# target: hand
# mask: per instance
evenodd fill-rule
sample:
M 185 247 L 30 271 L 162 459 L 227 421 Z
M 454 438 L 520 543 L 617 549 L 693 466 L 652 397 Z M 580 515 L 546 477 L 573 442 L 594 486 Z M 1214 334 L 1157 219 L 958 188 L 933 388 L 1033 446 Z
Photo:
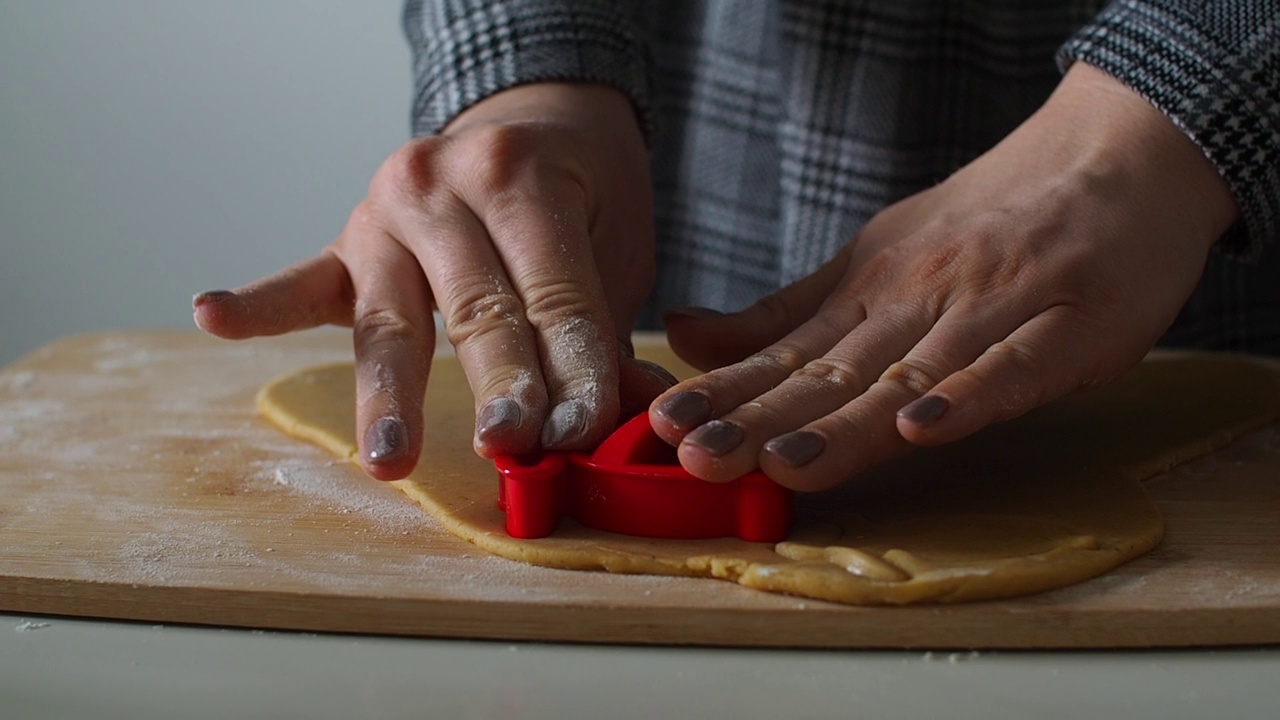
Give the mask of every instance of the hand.
M 629 336 L 636 314 L 653 281 L 654 265 L 651 196 L 647 154 L 632 106 L 622 93 L 600 85 L 538 84 L 514 88 L 490 97 L 459 115 L 440 135 L 414 139 L 391 156 L 374 175 L 367 198 L 356 207 L 340 236 L 316 257 L 234 291 L 205 292 L 194 299 L 195 321 L 208 332 L 226 338 L 274 335 L 325 324 L 354 326 L 360 459 L 368 473 L 383 480 L 404 477 L 414 468 L 422 446 L 422 403 L 436 338 L 432 307 L 437 308 L 476 398 L 475 450 L 483 456 L 527 453 L 539 447 L 579 449 L 595 446 L 615 425 L 621 411 L 638 412 L 673 381 L 629 358 Z
M 694 476 L 724 482 L 758 467 L 777 482 L 802 491 L 828 488 L 909 447 L 950 442 L 1079 389 L 1106 382 L 1139 361 L 1173 320 L 1202 274 L 1209 249 L 1234 220 L 1238 210 L 1225 183 L 1198 149 L 1160 113 L 1117 81 L 1090 66 L 1076 64 L 1044 107 L 993 149 L 939 185 L 888 208 L 870 221 L 852 242 L 817 272 L 740 313 L 721 317 L 700 309 L 670 313 L 666 323 L 673 348 L 696 367 L 721 368 L 670 389 L 650 407 L 657 433 L 677 446 L 680 461 Z

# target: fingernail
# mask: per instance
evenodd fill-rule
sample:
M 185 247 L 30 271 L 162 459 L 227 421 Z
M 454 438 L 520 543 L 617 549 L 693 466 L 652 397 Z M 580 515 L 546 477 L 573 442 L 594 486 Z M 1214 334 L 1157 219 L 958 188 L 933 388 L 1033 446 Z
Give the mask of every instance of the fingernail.
M 937 395 L 926 395 L 907 405 L 899 411 L 898 416 L 918 425 L 928 425 L 940 419 L 949 409 L 949 403 L 944 397 Z
M 484 441 L 491 437 L 517 428 L 520 424 L 522 417 L 522 411 L 520 405 L 509 397 L 498 397 L 489 401 L 482 409 L 477 417 L 476 428 L 477 439 Z
M 380 418 L 372 424 L 366 432 L 365 439 L 365 444 L 368 460 L 372 462 L 383 462 L 402 454 L 407 448 L 407 432 L 403 423 L 400 419 L 388 416 Z
M 667 420 L 678 430 L 689 430 L 702 424 L 708 420 L 713 412 L 709 399 L 701 393 L 690 391 L 684 391 L 671 396 L 660 402 L 654 409 L 657 414 Z
M 681 307 L 667 310 L 663 314 L 664 325 L 669 320 L 675 318 L 684 318 L 698 320 L 724 316 L 723 313 L 710 308 L 700 307 Z
M 679 382 L 675 376 L 665 368 L 658 364 L 644 360 L 636 360 L 637 363 L 651 374 L 661 379 L 672 387 Z
M 765 443 L 764 450 L 774 455 L 791 467 L 800 467 L 810 462 L 821 454 L 825 448 L 825 441 L 822 436 L 810 431 L 801 430 L 788 433 L 772 439 Z
M 193 298 L 192 304 L 194 309 L 206 304 L 219 302 L 234 298 L 234 293 L 226 290 L 212 290 L 196 294 Z
M 543 426 L 541 437 L 541 443 L 544 448 L 555 448 L 579 438 L 585 429 L 586 421 L 586 407 L 582 401 L 575 399 L 560 403 L 553 409 Z
M 692 444 L 718 457 L 728 453 L 740 445 L 744 438 L 744 433 L 741 427 L 731 422 L 720 420 L 713 420 L 699 427 L 684 438 L 684 442 Z

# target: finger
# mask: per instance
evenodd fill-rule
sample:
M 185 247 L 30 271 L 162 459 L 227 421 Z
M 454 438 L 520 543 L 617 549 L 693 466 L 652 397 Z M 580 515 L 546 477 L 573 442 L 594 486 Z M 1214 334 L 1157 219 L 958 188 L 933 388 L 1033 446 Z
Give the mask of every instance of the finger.
M 1014 418 L 1064 395 L 1113 378 L 1142 359 L 1145 349 L 1140 341 L 1111 361 L 1102 360 L 1117 354 L 1113 343 L 1104 348 L 1103 334 L 1078 320 L 1071 309 L 1060 305 L 1037 316 L 1020 327 L 1003 340 L 994 344 L 968 367 L 950 376 L 914 405 L 904 408 L 898 420 L 898 430 L 917 444 L 936 445 L 960 439 L 994 423 Z
M 524 303 L 512 284 L 486 230 L 478 217 L 460 201 L 425 212 L 406 213 L 397 220 L 402 237 L 406 237 L 429 283 L 449 337 L 474 395 L 476 423 L 473 446 L 481 457 L 524 454 L 537 450 L 548 405 L 538 341 L 527 318 Z
M 948 310 L 929 334 L 882 379 L 889 379 L 904 386 L 904 397 L 910 398 L 897 413 L 897 427 L 906 440 L 919 444 L 927 444 L 921 430 L 936 419 L 935 414 L 944 409 L 941 399 L 930 394 L 939 383 L 970 366 L 980 356 L 1027 322 L 1039 311 L 1025 309 L 1014 303 L 995 300 L 959 305 Z
M 356 416 L 361 464 L 371 476 L 384 480 L 403 478 L 414 468 L 421 451 L 423 432 L 423 403 L 435 338 L 429 290 L 413 256 L 394 239 L 379 232 L 373 237 L 356 239 L 352 244 L 362 247 L 360 253 L 348 259 L 357 298 L 353 334 L 356 364 Z
M 664 393 L 650 407 L 650 419 L 655 432 L 670 444 L 677 445 L 694 429 L 737 408 L 776 387 L 809 362 L 824 355 L 866 318 L 866 309 L 854 301 L 847 301 L 804 323 L 793 332 L 759 352 L 738 363 L 712 371 L 679 384 Z
M 930 329 L 926 322 L 922 339 L 886 365 L 865 393 L 793 432 L 780 434 L 763 444 L 758 463 L 774 479 L 795 489 L 815 490 L 834 486 L 872 465 L 901 452 L 907 447 L 895 424 L 901 422 L 901 412 L 955 372 L 966 367 L 985 350 L 1019 324 L 1023 311 L 1014 305 L 989 302 L 979 306 L 973 304 L 957 305 L 947 310 Z
M 618 359 L 619 385 L 619 424 L 645 411 L 655 398 L 679 382 L 667 369 L 651 362 L 637 359 L 622 353 Z
M 894 429 L 895 412 L 901 405 L 901 394 L 891 385 L 876 383 L 854 402 L 799 429 L 772 439 L 766 443 L 760 455 L 760 468 L 769 477 L 785 487 L 805 492 L 824 490 L 844 482 L 869 466 L 898 455 L 911 446 Z
M 662 316 L 670 345 L 679 357 L 695 367 L 705 371 L 741 361 L 764 348 L 777 342 L 815 315 L 837 285 L 847 268 L 847 252 L 843 251 L 812 274 L 764 298 L 739 313 L 723 314 L 703 308 L 685 308 L 670 310 Z
M 346 268 L 338 258 L 328 251 L 318 256 L 293 265 L 273 275 L 232 291 L 219 290 L 200 293 L 193 298 L 193 311 L 196 324 L 204 331 L 219 337 L 230 339 L 277 335 L 327 324 L 351 325 L 354 293 Z
M 775 387 L 687 434 L 677 448 L 681 464 L 696 477 L 712 481 L 729 481 L 758 468 L 762 449 L 769 440 L 804 426 L 843 407 L 860 396 L 928 331 L 931 318 L 920 312 L 903 313 L 873 317 L 860 324 L 825 353 L 803 365 Z
M 533 183 L 529 192 L 500 203 L 489 202 L 481 217 L 506 268 L 515 291 L 523 303 L 524 315 L 535 334 L 549 407 L 539 438 L 544 449 L 585 450 L 595 447 L 616 425 L 619 415 L 619 380 L 617 340 L 601 281 L 597 274 L 581 192 L 565 183 L 547 180 Z

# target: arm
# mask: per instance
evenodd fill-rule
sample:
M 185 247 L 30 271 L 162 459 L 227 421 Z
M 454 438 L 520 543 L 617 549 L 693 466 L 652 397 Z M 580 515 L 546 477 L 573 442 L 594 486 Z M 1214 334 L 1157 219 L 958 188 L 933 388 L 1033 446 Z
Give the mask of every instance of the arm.
M 1275 0 L 1217 0 L 1209 3 L 1190 0 L 1122 0 L 1114 3 L 1061 48 L 1058 59 L 1064 69 L 1079 60 L 1099 68 L 1126 85 L 1153 105 L 1198 146 L 1230 187 L 1240 209 L 1240 221 L 1224 240 L 1224 250 L 1252 257 L 1280 238 L 1280 3 Z
M 588 82 L 612 87 L 624 93 L 633 103 L 645 132 L 652 128 L 648 52 L 637 26 L 632 3 L 607 0 L 518 0 L 494 3 L 484 0 L 406 0 L 402 22 L 413 53 L 414 89 L 412 123 L 414 136 L 438 133 L 464 109 L 499 91 L 527 83 L 555 81 Z

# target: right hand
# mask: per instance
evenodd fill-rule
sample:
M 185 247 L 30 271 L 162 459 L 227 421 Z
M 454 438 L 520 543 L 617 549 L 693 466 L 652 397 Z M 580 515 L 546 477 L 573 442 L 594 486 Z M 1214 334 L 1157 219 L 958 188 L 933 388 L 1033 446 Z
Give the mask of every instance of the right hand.
M 494 95 L 459 114 L 441 134 L 415 139 L 396 151 L 374 175 L 367 198 L 356 207 L 339 237 L 317 256 L 234 291 L 203 292 L 194 299 L 196 324 L 224 339 L 276 335 L 329 323 L 354 327 L 360 460 L 367 473 L 379 479 L 401 479 L 413 469 L 421 451 L 423 398 L 436 339 L 432 308 L 438 309 L 476 399 L 475 450 L 482 456 L 592 447 L 613 429 L 621 413 L 636 413 L 674 381 L 629 357 L 629 333 L 655 274 L 651 194 L 646 149 L 631 103 L 620 91 L 597 85 L 551 83 L 520 86 Z

